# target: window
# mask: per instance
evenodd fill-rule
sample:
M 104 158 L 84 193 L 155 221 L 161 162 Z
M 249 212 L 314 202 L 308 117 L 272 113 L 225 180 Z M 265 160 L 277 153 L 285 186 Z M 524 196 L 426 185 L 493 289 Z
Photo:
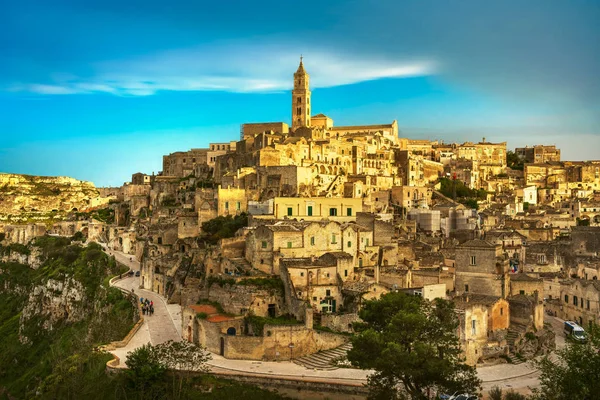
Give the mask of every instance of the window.
M 301 102 L 301 97 L 297 97 L 297 103 L 300 104 Z
M 336 234 L 332 234 L 332 239 L 331 243 L 334 244 L 338 243 L 336 241 Z
M 470 265 L 472 265 L 472 266 L 476 265 L 476 256 L 471 256 L 470 259 Z
M 568 295 L 565 295 L 564 298 L 564 302 L 567 303 L 568 303 L 569 300 Z
M 293 214 L 293 209 L 292 207 L 288 207 L 287 210 L 287 214 L 288 216 L 292 216 Z
M 584 306 L 584 300 L 582 297 L 580 300 L 580 307 L 583 308 Z
M 229 208 L 229 202 L 225 202 L 225 209 L 228 210 Z
M 350 248 L 352 244 L 352 242 L 350 241 L 347 242 L 347 247 Z
M 310 238 L 310 245 L 313 246 L 315 245 L 315 238 L 314 236 Z
M 331 292 L 328 288 L 326 291 L 326 296 L 331 296 Z
M 304 276 L 304 272 L 300 272 L 300 276 L 303 277 Z
M 292 242 L 287 242 L 287 248 L 292 248 Z
M 472 336 L 476 335 L 476 320 L 473 319 L 472 321 L 471 328 L 471 334 Z
M 501 308 L 500 310 L 500 314 L 502 317 L 503 313 L 503 308 Z
M 359 260 L 359 267 L 360 269 L 363 265 L 363 260 L 361 257 Z
M 237 201 L 239 202 L 236 202 L 236 209 L 239 210 L 241 209 L 241 202 Z
M 308 216 L 312 216 L 313 214 L 313 206 L 307 206 L 307 214 Z
M 329 215 L 332 216 L 337 216 L 337 208 L 330 208 L 329 211 Z
M 261 247 L 264 249 L 267 248 L 267 241 L 262 241 L 261 243 Z
M 465 292 L 468 292 L 469 290 L 469 285 L 467 284 L 465 284 Z
M 587 310 L 590 310 L 590 300 L 587 300 Z
M 347 208 L 347 216 L 352 216 L 352 208 Z
M 573 296 L 573 303 L 576 307 L 578 304 L 578 300 L 577 296 Z
M 545 264 L 546 262 L 546 258 L 545 254 L 538 254 L 537 257 L 537 263 L 540 264 Z
M 344 270 L 344 276 L 347 277 L 348 275 L 348 270 Z M 589 299 L 588 301 L 588 310 L 589 308 Z
M 525 291 L 524 290 L 520 290 L 519 293 L 519 294 L 524 295 L 525 295 Z

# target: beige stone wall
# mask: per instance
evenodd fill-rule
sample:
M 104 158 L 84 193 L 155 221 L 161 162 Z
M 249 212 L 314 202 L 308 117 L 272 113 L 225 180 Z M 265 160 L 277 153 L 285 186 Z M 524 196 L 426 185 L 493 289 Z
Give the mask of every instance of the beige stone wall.
M 544 282 L 541 278 L 539 281 L 521 281 L 511 280 L 510 285 L 510 294 L 511 296 L 519 294 L 532 295 L 537 291 L 539 296 L 544 299 Z
M 323 314 L 321 317 L 321 325 L 325 327 L 329 328 L 337 332 L 346 332 L 350 333 L 354 332 L 353 325 L 354 322 L 360 322 L 361 320 L 357 313 L 348 313 L 346 314 Z
M 281 326 L 264 325 L 264 337 L 232 336 L 224 336 L 225 342 L 225 357 L 235 359 L 274 361 L 288 360 L 337 347 L 343 344 L 348 340 L 345 336 L 324 332 L 318 332 L 299 325 Z M 290 348 L 290 343 L 294 345 Z
M 192 213 L 185 215 L 180 215 L 178 218 L 178 238 L 181 239 L 191 237 L 197 237 L 199 233 L 200 228 L 198 225 L 198 217 L 196 213 Z
M 346 198 L 316 198 L 275 198 L 274 203 L 274 216 L 276 219 L 291 218 L 295 218 L 307 220 L 313 219 L 318 220 L 325 218 L 338 221 L 353 220 L 356 218 L 356 213 L 362 211 L 362 199 Z M 333 208 L 336 214 L 332 216 L 330 212 Z
M 257 135 L 266 131 L 272 131 L 282 133 L 289 133 L 289 127 L 287 123 L 281 122 L 273 122 L 271 123 L 247 123 L 242 125 L 242 131 L 243 139 L 250 139 Z
M 269 316 L 269 304 L 275 305 L 275 315 L 287 314 L 283 294 L 273 290 L 266 290 L 250 285 L 238 285 L 222 287 L 214 283 L 212 286 L 200 294 L 203 297 L 221 304 L 225 312 L 235 314 L 240 314 L 244 315 L 250 311 L 255 315 L 265 317 Z
M 226 189 L 219 187 L 217 193 L 217 216 L 237 215 L 243 212 L 247 212 L 247 204 L 246 191 L 243 189 L 230 188 Z

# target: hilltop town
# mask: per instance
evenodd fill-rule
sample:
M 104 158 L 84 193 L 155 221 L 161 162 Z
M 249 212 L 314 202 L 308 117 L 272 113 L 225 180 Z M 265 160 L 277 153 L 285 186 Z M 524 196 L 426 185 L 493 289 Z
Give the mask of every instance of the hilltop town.
M 310 76 L 300 60 L 291 94 L 291 125 L 285 122 L 246 123 L 230 140 L 163 156 L 163 169 L 157 175 L 137 172 L 122 187 L 96 188 L 90 183 L 73 180 L 0 175 L 0 242 L 9 247 L 48 234 L 75 236 L 77 232 L 141 263 L 139 286 L 182 306 L 181 337 L 225 358 L 272 361 L 293 360 L 309 368 L 331 369 L 341 364 L 362 303 L 395 290 L 432 300 L 437 297 L 453 299 L 460 322 L 459 335 L 468 364 L 518 362 L 553 350 L 555 332 L 544 321 L 547 314 L 584 325 L 600 322 L 600 161 L 564 161 L 555 145 L 534 143 L 529 147 L 508 150 L 506 142 L 449 143 L 403 137 L 397 121 L 358 126 L 336 126 L 331 116 L 312 114 Z M 16 251 L 2 254 L 4 260 L 31 257 Z M 59 199 L 49 203 L 44 196 Z

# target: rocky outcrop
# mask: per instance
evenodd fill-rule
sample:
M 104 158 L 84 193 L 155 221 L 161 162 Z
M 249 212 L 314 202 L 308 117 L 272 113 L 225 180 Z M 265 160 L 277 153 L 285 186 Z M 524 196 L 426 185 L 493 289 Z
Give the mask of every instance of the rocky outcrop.
M 12 262 L 22 264 L 27 266 L 30 268 L 35 269 L 39 268 L 42 262 L 42 253 L 40 248 L 36 247 L 32 247 L 26 252 L 13 251 L 10 246 L 1 250 L 0 253 L 0 262 Z
M 29 340 L 23 328 L 29 321 L 35 318 L 42 322 L 39 328 L 50 331 L 53 330 L 56 324 L 64 322 L 71 323 L 83 320 L 87 313 L 91 310 L 85 307 L 85 291 L 83 285 L 74 279 L 60 280 L 49 279 L 44 285 L 35 286 L 30 293 L 26 304 L 22 311 L 20 318 L 20 341 L 26 344 Z
M 66 177 L 46 177 L 12 174 L 0 174 L 0 221 L 23 222 L 47 219 L 49 213 L 57 213 L 85 209 L 102 204 L 98 191 L 93 183 Z

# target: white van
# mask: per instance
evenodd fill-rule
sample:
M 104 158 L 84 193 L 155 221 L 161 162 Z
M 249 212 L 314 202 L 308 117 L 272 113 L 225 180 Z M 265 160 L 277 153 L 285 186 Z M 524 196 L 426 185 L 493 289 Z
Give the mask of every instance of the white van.
M 564 332 L 566 337 L 580 343 L 586 343 L 586 335 L 584 329 L 576 323 L 572 321 L 564 321 Z

